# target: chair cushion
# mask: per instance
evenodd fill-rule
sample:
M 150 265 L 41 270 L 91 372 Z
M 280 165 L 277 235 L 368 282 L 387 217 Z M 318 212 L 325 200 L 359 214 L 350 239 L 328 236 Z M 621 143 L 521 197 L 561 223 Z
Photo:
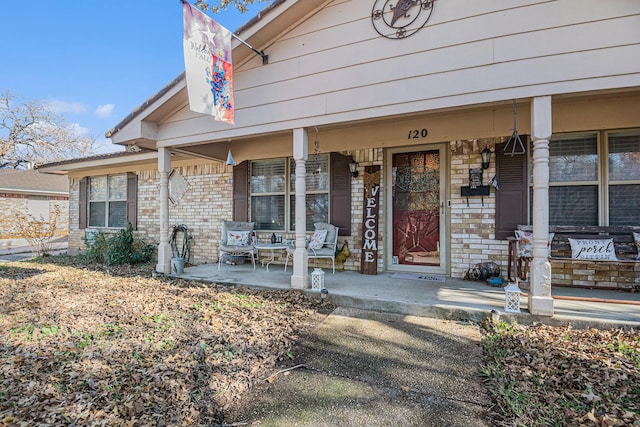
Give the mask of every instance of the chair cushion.
M 249 242 L 249 238 L 251 231 L 233 230 L 228 230 L 226 236 L 226 241 L 227 245 L 236 246 L 248 246 Z
M 233 252 L 240 253 L 253 253 L 254 250 L 252 245 L 224 245 L 224 244 L 219 247 L 220 251 L 224 252 L 233 253 Z
M 310 248 L 306 251 L 308 251 L 308 256 L 311 257 L 316 256 L 329 257 L 333 257 L 335 256 L 335 252 L 332 248 L 323 247 L 315 250 Z
M 327 230 L 327 232 L 324 243 L 326 245 L 330 245 L 333 247 L 337 239 L 338 228 L 334 225 L 327 223 L 319 222 L 314 224 L 315 230 Z
M 308 246 L 309 249 L 319 249 L 324 245 L 327 234 L 327 230 L 316 230 L 311 238 L 311 239 Z

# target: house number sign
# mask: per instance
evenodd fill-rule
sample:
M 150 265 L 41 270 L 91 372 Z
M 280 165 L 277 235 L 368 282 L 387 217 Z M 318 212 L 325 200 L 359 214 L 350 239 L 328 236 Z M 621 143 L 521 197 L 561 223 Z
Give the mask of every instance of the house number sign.
M 415 129 L 409 130 L 408 134 L 407 139 L 413 139 L 426 138 L 428 135 L 428 130 L 425 128 L 421 129 Z

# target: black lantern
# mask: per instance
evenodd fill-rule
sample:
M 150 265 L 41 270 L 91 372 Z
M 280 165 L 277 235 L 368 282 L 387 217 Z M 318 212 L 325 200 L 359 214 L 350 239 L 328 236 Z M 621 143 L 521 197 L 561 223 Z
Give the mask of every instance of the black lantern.
M 481 162 L 482 169 L 486 169 L 489 167 L 491 158 L 491 151 L 487 146 L 482 150 L 481 154 L 482 160 L 482 164 Z
M 350 173 L 351 171 L 352 177 L 354 177 L 355 178 L 359 176 L 359 173 L 357 169 L 358 168 L 358 164 L 353 158 L 349 165 Z

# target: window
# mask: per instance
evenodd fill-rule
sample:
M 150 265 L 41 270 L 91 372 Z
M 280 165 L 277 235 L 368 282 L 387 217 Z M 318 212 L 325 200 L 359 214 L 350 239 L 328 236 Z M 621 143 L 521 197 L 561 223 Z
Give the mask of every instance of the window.
M 89 226 L 94 227 L 126 227 L 131 224 L 133 229 L 137 229 L 137 176 L 134 172 L 121 175 L 89 177 L 80 178 L 78 189 L 78 229 L 85 229 Z
M 294 231 L 295 227 L 295 160 L 282 158 L 251 162 L 250 179 L 250 189 L 251 221 L 255 222 L 255 228 L 259 230 L 280 231 Z M 329 155 L 321 155 L 318 159 L 318 165 L 313 164 L 313 160 L 307 162 L 308 175 L 306 177 L 307 229 L 312 231 L 314 222 L 329 222 Z M 310 173 L 309 169 L 320 169 L 320 173 Z
M 91 227 L 127 227 L 127 175 L 112 175 L 108 176 L 93 177 L 89 179 L 88 206 L 88 216 L 89 220 L 88 225 Z
M 554 225 L 628 225 L 640 223 L 640 131 L 634 132 L 597 132 L 581 134 L 569 134 L 553 135 L 549 146 L 549 224 Z M 532 147 L 529 160 L 530 206 L 533 195 L 533 174 Z M 530 207 L 530 221 L 533 214 Z

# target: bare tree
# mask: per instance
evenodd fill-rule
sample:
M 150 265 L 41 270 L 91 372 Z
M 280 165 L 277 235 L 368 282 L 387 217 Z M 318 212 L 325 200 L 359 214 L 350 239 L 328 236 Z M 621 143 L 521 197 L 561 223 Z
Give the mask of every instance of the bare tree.
M 64 117 L 53 112 L 50 107 L 37 101 L 27 100 L 21 103 L 16 101 L 16 97 L 11 92 L 7 91 L 0 95 L 0 169 L 9 168 L 19 169 L 39 164 L 86 156 L 92 153 L 95 138 L 78 135 L 74 128 L 66 124 Z
M 232 5 L 241 12 L 243 13 L 247 11 L 247 7 L 253 3 L 266 2 L 272 3 L 275 0 L 196 0 L 195 3 L 196 6 L 203 10 L 210 10 L 214 13 L 218 12 L 225 9 L 231 5 Z M 212 3 L 211 5 L 208 3 Z

